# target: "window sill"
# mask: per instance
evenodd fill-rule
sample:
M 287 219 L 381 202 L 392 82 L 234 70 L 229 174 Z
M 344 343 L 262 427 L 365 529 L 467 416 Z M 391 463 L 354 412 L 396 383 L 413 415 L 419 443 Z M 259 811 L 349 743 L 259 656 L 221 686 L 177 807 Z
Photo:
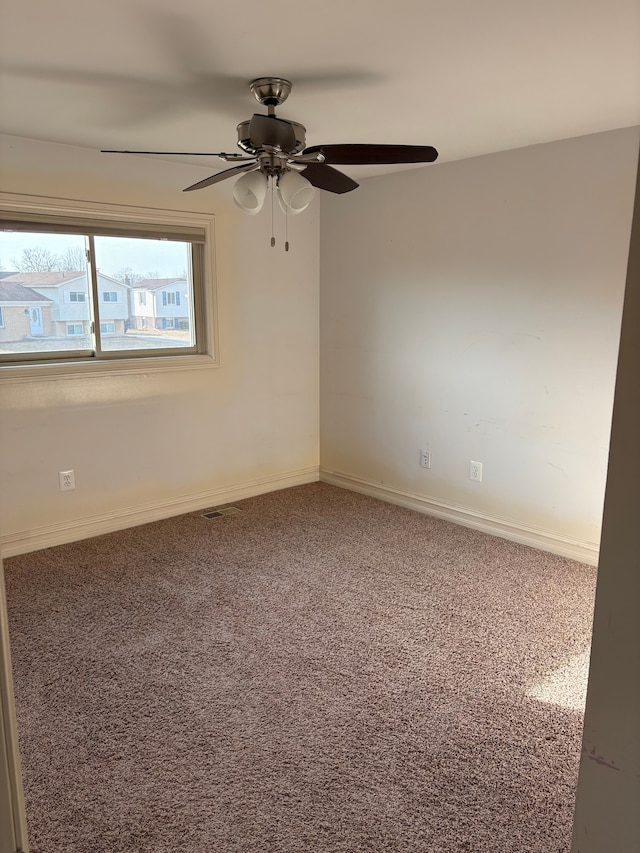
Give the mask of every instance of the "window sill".
M 6 365 L 0 366 L 0 385 L 13 382 L 41 381 L 51 379 L 77 379 L 98 376 L 112 376 L 200 369 L 207 369 L 219 367 L 219 361 L 207 353 L 181 356 L 155 356 L 108 360 L 85 359 L 65 362 Z

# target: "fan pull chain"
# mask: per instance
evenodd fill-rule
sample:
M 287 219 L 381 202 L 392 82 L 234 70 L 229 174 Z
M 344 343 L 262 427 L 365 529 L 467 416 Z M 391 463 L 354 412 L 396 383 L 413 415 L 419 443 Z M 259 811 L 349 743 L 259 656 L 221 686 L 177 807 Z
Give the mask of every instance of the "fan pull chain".
M 271 200 L 271 247 L 275 247 L 276 243 L 274 233 L 274 187 L 275 179 L 273 176 L 270 178 Z
M 288 230 L 288 210 L 289 209 L 285 208 L 285 251 L 287 252 L 289 251 Z

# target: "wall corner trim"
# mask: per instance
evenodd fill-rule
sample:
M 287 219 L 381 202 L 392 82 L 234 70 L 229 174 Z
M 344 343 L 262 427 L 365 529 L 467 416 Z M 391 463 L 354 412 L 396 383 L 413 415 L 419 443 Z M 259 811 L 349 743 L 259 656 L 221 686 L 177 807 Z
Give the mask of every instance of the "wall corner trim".
M 430 515 L 541 550 L 546 551 L 590 565 L 598 566 L 599 546 L 592 542 L 582 542 L 564 537 L 557 533 L 523 526 L 506 519 L 492 517 L 464 507 L 452 505 L 429 498 L 400 491 L 384 485 L 375 483 L 347 474 L 326 469 L 320 467 L 320 481 L 329 484 L 357 492 L 425 514 Z

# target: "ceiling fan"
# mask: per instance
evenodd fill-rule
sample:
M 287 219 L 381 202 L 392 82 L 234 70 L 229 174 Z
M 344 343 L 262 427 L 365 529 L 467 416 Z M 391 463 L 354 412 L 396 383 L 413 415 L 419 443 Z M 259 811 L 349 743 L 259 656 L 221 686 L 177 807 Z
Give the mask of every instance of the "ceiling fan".
M 358 188 L 358 183 L 332 165 L 393 164 L 428 163 L 436 160 L 438 153 L 432 146 L 357 144 L 334 144 L 306 147 L 306 128 L 299 123 L 277 117 L 274 110 L 288 98 L 293 84 L 282 77 L 260 77 L 249 83 L 251 91 L 258 102 L 267 107 L 267 114 L 254 114 L 251 119 L 237 124 L 238 146 L 244 153 L 207 152 L 171 152 L 103 149 L 103 153 L 113 153 L 200 156 L 216 156 L 227 162 L 237 162 L 241 164 L 217 173 L 186 188 L 185 192 L 202 189 L 232 177 L 243 174 L 234 187 L 233 199 L 246 213 L 257 214 L 263 206 L 270 179 L 272 188 L 276 187 L 278 201 L 286 214 L 298 214 L 308 206 L 313 196 L 313 187 L 339 194 Z
M 345 193 L 354 189 L 359 185 L 345 174 L 333 168 L 332 165 L 429 163 L 436 160 L 438 153 L 435 148 L 428 146 L 406 145 L 340 144 L 306 147 L 306 130 L 300 123 L 276 117 L 275 108 L 285 102 L 293 87 L 289 80 L 278 77 L 261 77 L 250 82 L 250 89 L 257 101 L 268 108 L 268 114 L 254 114 L 250 120 L 241 122 L 237 127 L 238 147 L 246 153 L 201 152 L 117 151 L 104 149 L 104 153 L 158 154 L 190 156 L 216 156 L 228 162 L 243 161 L 242 164 L 215 174 L 186 188 L 185 192 L 201 189 L 244 172 L 259 171 L 267 177 L 279 179 L 291 170 L 303 175 L 313 186 L 335 193 Z

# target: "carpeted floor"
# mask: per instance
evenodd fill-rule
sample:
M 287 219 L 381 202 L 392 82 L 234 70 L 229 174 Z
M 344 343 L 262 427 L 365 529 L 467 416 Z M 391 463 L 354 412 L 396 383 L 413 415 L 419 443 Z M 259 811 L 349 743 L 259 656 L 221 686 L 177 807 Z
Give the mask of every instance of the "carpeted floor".
M 595 582 L 595 569 L 323 484 L 312 484 L 239 502 L 240 514 L 209 520 L 196 513 L 5 561 L 17 708 L 32 853 L 383 853 L 557 853 L 569 851 Z

